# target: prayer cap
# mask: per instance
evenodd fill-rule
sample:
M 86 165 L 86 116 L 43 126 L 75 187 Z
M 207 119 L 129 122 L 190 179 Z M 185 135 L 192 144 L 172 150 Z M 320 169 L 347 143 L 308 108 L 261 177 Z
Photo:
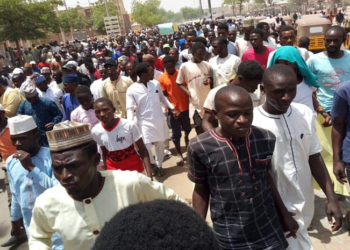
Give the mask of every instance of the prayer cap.
M 43 75 L 39 75 L 35 77 L 34 80 L 35 83 L 38 84 L 43 82 L 47 80 L 46 79 Z
M 10 135 L 15 135 L 25 133 L 34 129 L 38 127 L 37 126 L 32 116 L 24 115 L 17 115 L 17 116 L 10 118 L 8 118 L 8 124 L 10 132 Z
M 36 65 L 36 62 L 35 61 L 31 61 L 30 64 L 32 65 Z
M 75 70 L 78 66 L 78 64 L 74 61 L 68 61 L 70 62 L 66 62 L 68 63 L 62 67 L 62 68 L 70 70 Z
M 15 68 L 12 73 L 13 76 L 21 74 L 24 74 L 23 70 L 20 68 Z
M 51 73 L 49 68 L 47 67 L 43 67 L 41 70 L 41 74 L 50 73 Z
M 163 50 L 165 48 L 169 48 L 170 49 L 171 48 L 169 44 L 164 44 L 163 46 Z
M 69 149 L 77 147 L 85 144 L 93 140 L 90 130 L 88 125 L 70 121 L 65 121 L 54 126 L 53 130 L 46 133 L 48 140 L 49 146 L 51 151 L 60 151 Z
M 31 84 L 26 84 L 23 89 L 23 91 L 25 95 L 25 97 L 30 98 L 34 97 L 34 96 L 38 95 L 38 93 L 36 89 L 36 87 Z
M 76 83 L 80 82 L 78 80 L 78 78 L 76 74 L 66 74 L 68 75 L 64 75 L 63 78 L 63 83 L 68 83 L 66 84 L 72 83 Z
M 142 54 L 142 51 L 141 50 L 137 50 L 136 53 L 137 54 Z

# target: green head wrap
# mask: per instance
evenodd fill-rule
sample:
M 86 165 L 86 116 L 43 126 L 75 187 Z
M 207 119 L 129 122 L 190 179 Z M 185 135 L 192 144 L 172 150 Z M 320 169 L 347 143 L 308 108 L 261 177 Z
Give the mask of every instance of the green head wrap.
M 310 71 L 304 60 L 301 56 L 299 52 L 295 47 L 291 46 L 283 46 L 278 49 L 277 49 L 272 57 L 268 66 L 269 67 L 276 64 L 278 60 L 285 60 L 293 64 L 297 67 L 298 73 L 304 78 L 304 82 L 308 85 L 319 89 L 319 85 L 317 81 L 317 76 Z

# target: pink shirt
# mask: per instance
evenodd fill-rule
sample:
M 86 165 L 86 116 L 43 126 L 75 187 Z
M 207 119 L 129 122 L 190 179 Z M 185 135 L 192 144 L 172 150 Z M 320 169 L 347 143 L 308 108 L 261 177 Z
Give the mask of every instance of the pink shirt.
M 90 130 L 97 124 L 100 122 L 96 117 L 95 112 L 93 109 L 85 110 L 83 109 L 81 105 L 71 112 L 71 121 L 77 122 L 80 123 L 88 124 Z
M 262 65 L 263 69 L 266 69 L 267 67 L 268 57 L 270 53 L 271 52 L 275 50 L 274 48 L 264 46 L 266 47 L 265 51 L 263 54 L 259 54 L 254 51 L 254 48 L 252 48 L 246 51 L 242 56 L 241 61 L 253 60 L 257 61 Z

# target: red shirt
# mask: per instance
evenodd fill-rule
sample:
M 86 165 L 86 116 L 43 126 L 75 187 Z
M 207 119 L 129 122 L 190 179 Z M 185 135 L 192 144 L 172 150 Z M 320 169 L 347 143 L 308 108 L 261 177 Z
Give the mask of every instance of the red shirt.
M 37 66 L 39 67 L 37 68 L 41 68 L 40 69 L 44 67 L 46 67 L 50 68 L 50 64 L 48 63 L 44 63 L 40 62 Z
M 158 57 L 158 59 L 157 57 L 154 65 L 155 69 L 160 70 L 158 71 L 164 72 L 164 67 L 162 59 Z
M 266 69 L 267 67 L 268 57 L 270 53 L 271 52 L 275 50 L 274 48 L 264 46 L 266 47 L 265 51 L 263 54 L 259 54 L 254 51 L 254 48 L 252 48 L 246 51 L 242 56 L 241 61 L 253 60 L 257 61 L 262 65 L 263 69 Z

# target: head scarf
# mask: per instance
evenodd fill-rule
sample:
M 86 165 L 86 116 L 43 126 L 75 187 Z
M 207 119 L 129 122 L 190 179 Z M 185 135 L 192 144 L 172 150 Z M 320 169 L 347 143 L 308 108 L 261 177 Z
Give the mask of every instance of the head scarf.
M 179 52 L 181 49 L 180 48 L 182 47 L 180 46 L 186 43 L 186 40 L 184 39 L 180 39 L 178 42 L 177 48 Z
M 277 49 L 272 57 L 268 66 L 269 67 L 276 64 L 278 60 L 284 60 L 288 61 L 293 64 L 297 67 L 298 73 L 304 77 L 304 82 L 308 85 L 319 89 L 319 85 L 317 81 L 317 76 L 310 71 L 310 70 L 301 56 L 299 52 L 295 47 L 291 46 L 283 46 L 278 49 Z

